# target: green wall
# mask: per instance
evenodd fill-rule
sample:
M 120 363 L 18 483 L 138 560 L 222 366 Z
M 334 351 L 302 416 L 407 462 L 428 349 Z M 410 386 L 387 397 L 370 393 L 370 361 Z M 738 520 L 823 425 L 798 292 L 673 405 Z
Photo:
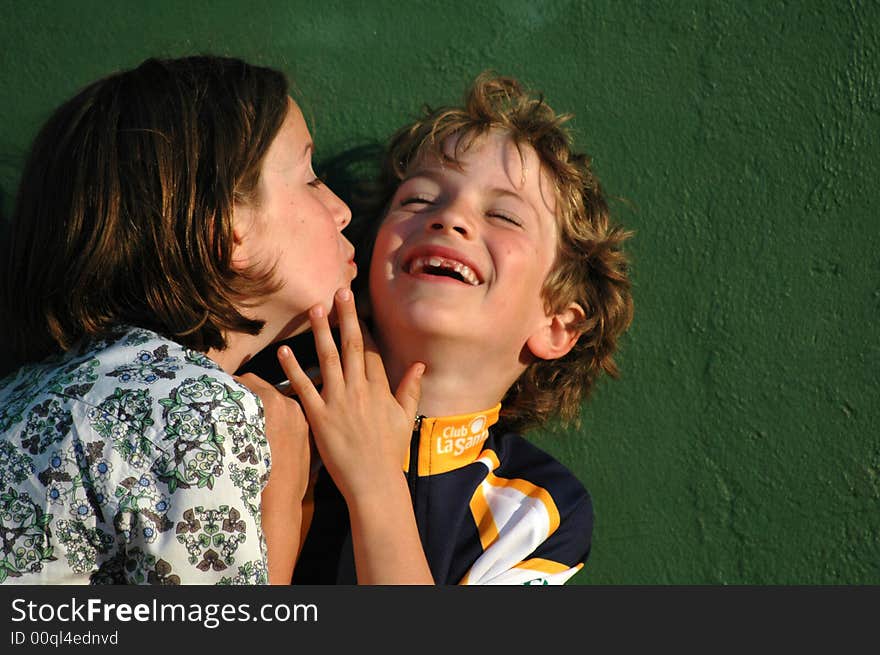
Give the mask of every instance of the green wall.
M 554 108 L 573 112 L 578 144 L 592 153 L 618 219 L 638 232 L 631 246 L 637 316 L 620 355 L 622 379 L 600 385 L 577 433 L 552 426 L 534 438 L 569 464 L 593 493 L 597 517 L 592 560 L 572 582 L 586 584 L 880 584 L 880 330 L 880 262 L 877 212 L 880 171 L 880 7 L 877 2 L 619 2 L 612 0 L 377 1 L 151 2 L 2 1 L 0 23 L 0 186 L 6 216 L 26 145 L 49 110 L 91 79 L 154 55 L 169 56 L 208 51 L 281 67 L 295 79 L 322 158 L 386 136 L 425 103 L 457 102 L 469 77 L 486 67 L 517 76 L 543 91 Z

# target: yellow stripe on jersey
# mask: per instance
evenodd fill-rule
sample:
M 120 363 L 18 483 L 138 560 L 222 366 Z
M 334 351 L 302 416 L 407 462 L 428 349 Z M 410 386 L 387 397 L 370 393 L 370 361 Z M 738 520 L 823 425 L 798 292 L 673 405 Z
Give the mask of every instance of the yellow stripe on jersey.
M 498 530 L 495 524 L 490 507 L 484 495 L 483 486 L 478 486 L 470 503 L 471 511 L 477 526 L 479 536 L 484 550 L 498 538 Z
M 583 563 L 579 563 L 573 567 L 550 560 L 539 558 L 533 558 L 517 564 L 514 568 L 522 569 L 550 574 L 556 574 L 573 569 L 579 570 L 583 567 Z
M 529 585 L 563 584 L 585 566 L 582 562 L 570 566 L 550 560 L 539 558 L 533 558 L 528 560 L 514 564 L 509 569 L 501 571 L 489 580 L 484 579 L 471 582 L 471 574 L 479 564 L 479 559 L 471 569 L 457 584 L 461 585 L 480 584 Z M 482 573 L 486 573 L 485 569 Z
M 508 479 L 495 475 L 493 471 L 500 466 L 497 453 L 487 449 L 480 453 L 478 460 L 489 468 L 489 472 L 472 497 L 470 507 L 484 551 L 497 540 L 505 522 L 511 518 L 523 505 L 528 498 L 539 502 L 543 510 L 542 515 L 546 520 L 546 525 L 535 524 L 534 528 L 544 533 L 542 541 L 555 532 L 560 525 L 560 516 L 554 500 L 547 490 L 523 479 L 512 478 Z

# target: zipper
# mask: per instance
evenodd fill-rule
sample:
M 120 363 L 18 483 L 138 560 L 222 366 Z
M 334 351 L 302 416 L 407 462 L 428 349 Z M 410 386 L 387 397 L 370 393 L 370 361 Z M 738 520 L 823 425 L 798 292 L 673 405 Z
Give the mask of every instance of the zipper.
M 420 433 L 422 422 L 425 416 L 420 414 L 415 417 L 410 447 L 410 458 L 407 478 L 409 489 L 414 506 L 415 504 L 415 492 L 418 475 L 418 456 L 420 441 Z

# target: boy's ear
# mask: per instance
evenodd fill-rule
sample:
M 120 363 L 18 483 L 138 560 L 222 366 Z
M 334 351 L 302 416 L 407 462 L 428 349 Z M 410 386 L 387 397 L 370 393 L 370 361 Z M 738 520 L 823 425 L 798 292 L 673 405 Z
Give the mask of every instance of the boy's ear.
M 574 346 L 578 340 L 581 332 L 574 327 L 582 322 L 586 315 L 581 306 L 576 303 L 571 303 L 566 309 L 559 313 L 548 316 L 547 322 L 527 340 L 527 345 L 531 353 L 536 357 L 547 360 L 557 359 L 566 355 Z

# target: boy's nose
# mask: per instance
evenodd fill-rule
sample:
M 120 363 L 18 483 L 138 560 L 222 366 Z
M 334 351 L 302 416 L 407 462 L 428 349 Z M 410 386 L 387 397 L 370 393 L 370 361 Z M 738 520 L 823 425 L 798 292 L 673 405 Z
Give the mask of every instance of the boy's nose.
M 433 231 L 438 231 L 445 232 L 450 230 L 458 233 L 464 236 L 468 236 L 469 233 L 465 226 L 461 225 L 452 224 L 445 222 L 432 222 L 429 228 Z
M 445 211 L 440 212 L 429 218 L 426 224 L 428 231 L 435 232 L 454 232 L 466 238 L 470 238 L 473 234 L 473 227 L 465 216 L 460 212 L 449 208 Z

